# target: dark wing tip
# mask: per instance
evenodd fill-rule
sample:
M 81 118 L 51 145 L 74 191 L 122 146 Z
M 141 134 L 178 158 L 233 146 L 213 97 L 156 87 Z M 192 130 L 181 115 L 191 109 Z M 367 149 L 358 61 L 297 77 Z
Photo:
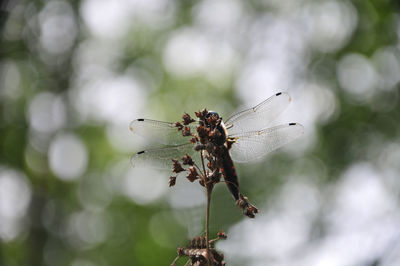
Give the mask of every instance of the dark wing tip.
M 298 123 L 289 123 L 289 126 L 293 126 L 297 124 Z
M 145 153 L 145 151 L 141 151 L 137 153 L 138 155 L 141 154 Z
M 282 92 L 278 92 L 280 93 L 277 93 L 274 95 L 278 96 L 282 94 Z
M 142 118 L 140 119 L 136 119 L 131 122 L 129 126 L 129 127 L 132 132 L 134 132 L 135 129 L 137 125 L 136 122 L 139 121 L 141 122 L 145 120 L 146 119 L 142 119 Z

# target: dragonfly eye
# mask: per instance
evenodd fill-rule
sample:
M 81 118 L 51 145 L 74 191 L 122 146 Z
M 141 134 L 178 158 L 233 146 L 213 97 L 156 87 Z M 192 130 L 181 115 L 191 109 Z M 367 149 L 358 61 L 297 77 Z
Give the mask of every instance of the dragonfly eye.
M 213 111 L 209 111 L 206 116 L 206 118 L 208 118 L 212 116 L 216 116 L 217 120 L 219 118 L 219 114 L 217 112 Z
M 212 125 L 214 126 L 219 122 L 220 118 L 218 113 L 214 111 L 210 111 L 206 114 L 205 119 L 206 117 L 205 122 L 206 126 L 209 127 Z

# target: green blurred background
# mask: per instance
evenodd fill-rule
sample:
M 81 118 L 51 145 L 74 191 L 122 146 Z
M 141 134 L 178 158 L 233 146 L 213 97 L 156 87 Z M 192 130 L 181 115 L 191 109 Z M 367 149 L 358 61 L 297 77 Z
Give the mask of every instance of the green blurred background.
M 151 145 L 131 134 L 128 127 L 131 120 L 142 117 L 176 122 L 184 112 L 193 112 L 205 107 L 217 111 L 225 118 L 233 112 L 256 104 L 279 91 L 288 91 L 294 101 L 278 122 L 299 122 L 305 126 L 305 136 L 257 163 L 237 165 L 242 191 L 261 210 L 256 219 L 250 220 L 242 215 L 222 183 L 213 193 L 211 227 L 212 235 L 222 228 L 229 236 L 217 246 L 225 254 L 228 265 L 321 266 L 400 266 L 400 99 L 400 2 L 393 0 L 314 1 L 310 0 L 209 0 L 197 1 L 157 0 L 93 0 L 75 1 L 43 0 L 1 1 L 0 86 L 0 265 L 12 266 L 29 265 L 85 266 L 128 265 L 169 265 L 175 256 L 177 246 L 186 244 L 188 238 L 204 233 L 205 195 L 199 186 L 179 178 L 176 187 L 168 188 L 168 174 L 132 168 L 129 161 L 131 154 Z

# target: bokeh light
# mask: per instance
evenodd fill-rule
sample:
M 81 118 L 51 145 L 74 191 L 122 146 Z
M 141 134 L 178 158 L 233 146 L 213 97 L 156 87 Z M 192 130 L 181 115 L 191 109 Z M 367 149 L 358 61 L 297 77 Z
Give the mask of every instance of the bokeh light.
M 358 102 L 362 102 L 371 99 L 374 93 L 374 89 L 377 85 L 377 76 L 375 71 L 372 65 L 367 58 L 361 55 L 353 54 L 349 54 L 340 60 L 338 64 L 338 79 L 341 86 L 346 92 L 348 92 L 353 99 Z
M 26 224 L 24 220 L 26 216 L 31 198 L 31 190 L 29 184 L 24 175 L 14 170 L 2 168 L 0 170 L 0 236 L 1 240 L 6 242 L 11 241 L 20 235 L 23 231 Z
M 73 135 L 69 134 L 64 134 L 62 135 L 58 135 L 52 142 L 49 148 L 49 161 L 51 170 L 53 171 L 55 175 L 63 180 L 72 180 L 77 178 L 81 176 L 85 171 L 87 166 L 88 160 L 88 156 L 86 148 L 81 140 L 77 137 Z
M 61 98 L 53 94 L 45 92 L 37 95 L 33 98 L 29 106 L 27 115 L 31 126 L 34 130 L 40 133 L 52 133 L 56 131 L 62 127 L 65 122 L 65 107 Z
M 148 204 L 158 199 L 165 194 L 167 190 L 167 186 L 165 186 L 167 178 L 163 175 L 159 173 L 155 170 L 143 168 L 136 168 L 128 170 L 128 171 L 123 181 L 122 186 L 123 193 L 125 194 L 138 204 Z

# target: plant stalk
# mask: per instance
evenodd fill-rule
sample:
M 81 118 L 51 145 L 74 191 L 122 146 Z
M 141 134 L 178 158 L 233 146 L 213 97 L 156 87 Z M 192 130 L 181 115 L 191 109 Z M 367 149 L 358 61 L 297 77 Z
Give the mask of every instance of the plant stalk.
M 206 185 L 207 195 L 207 200 L 206 219 L 206 245 L 207 257 L 208 265 L 211 266 L 210 257 L 210 251 L 209 240 L 210 242 L 209 233 L 209 223 L 210 211 L 211 195 L 213 187 L 213 186 L 211 183 Z
M 209 223 L 210 211 L 211 195 L 213 187 L 213 185 L 208 178 L 208 174 L 205 168 L 203 153 L 202 151 L 201 154 L 201 159 L 203 170 L 204 178 L 204 182 L 206 190 L 207 196 L 206 218 L 206 244 L 207 262 L 207 266 L 211 266 L 210 257 L 210 251 L 209 240 L 210 242 L 209 233 Z

